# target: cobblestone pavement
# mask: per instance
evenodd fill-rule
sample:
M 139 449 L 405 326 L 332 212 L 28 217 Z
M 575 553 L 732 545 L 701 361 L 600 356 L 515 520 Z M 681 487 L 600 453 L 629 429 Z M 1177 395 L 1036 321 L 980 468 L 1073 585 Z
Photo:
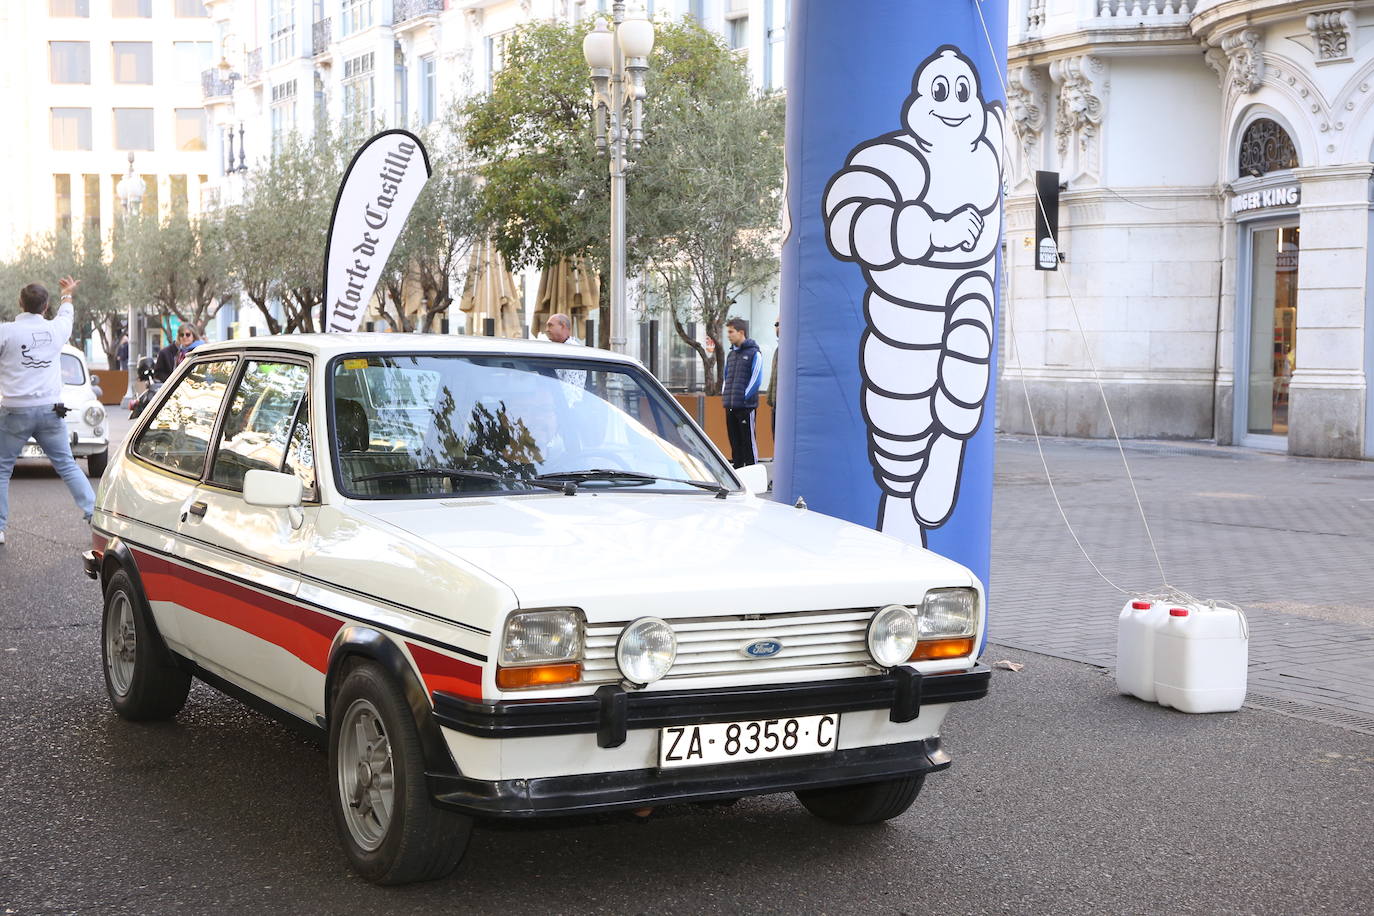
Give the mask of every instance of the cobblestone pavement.
M 1230 601 L 1244 608 L 1250 625 L 1248 705 L 1374 734 L 1374 462 L 1311 459 L 1203 444 L 1129 441 L 1125 449 L 1169 584 L 1197 597 Z M 1075 545 L 1055 506 L 1033 439 L 1003 435 L 997 445 L 990 606 L 990 642 L 1106 667 L 1114 666 L 1117 617 L 1126 597 L 1097 575 Z M 1131 594 L 1158 590 L 1161 582 L 1115 443 L 1091 440 L 1044 439 L 1044 453 L 1065 511 L 1084 548 L 1105 575 Z

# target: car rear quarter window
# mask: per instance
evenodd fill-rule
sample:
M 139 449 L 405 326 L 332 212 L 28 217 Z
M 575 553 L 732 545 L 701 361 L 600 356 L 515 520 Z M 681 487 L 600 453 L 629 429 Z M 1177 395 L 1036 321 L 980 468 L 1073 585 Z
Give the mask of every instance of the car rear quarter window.
M 246 471 L 255 469 L 282 472 L 296 419 L 307 391 L 308 371 L 305 365 L 275 361 L 249 360 L 230 400 L 210 474 L 211 481 L 235 489 L 241 489 Z
M 237 363 L 236 358 L 196 363 L 180 380 L 134 443 L 133 453 L 143 459 L 177 473 L 199 478 L 203 471 L 215 421 Z
M 78 386 L 86 383 L 86 372 L 79 358 L 71 354 L 61 354 L 60 363 L 63 385 Z

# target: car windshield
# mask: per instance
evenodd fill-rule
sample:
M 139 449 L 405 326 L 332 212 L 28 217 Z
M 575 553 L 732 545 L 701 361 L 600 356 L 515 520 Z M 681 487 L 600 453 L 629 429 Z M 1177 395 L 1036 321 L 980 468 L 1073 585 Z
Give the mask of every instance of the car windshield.
M 672 400 L 637 370 L 589 360 L 502 356 L 388 354 L 347 357 L 335 360 L 332 378 L 332 442 L 341 490 L 356 497 L 393 498 L 551 489 L 570 493 L 608 489 L 696 492 L 737 488 L 727 468 Z
M 62 384 L 70 386 L 77 386 L 85 384 L 86 380 L 85 370 L 80 359 L 74 355 L 65 352 L 60 358 L 60 365 L 62 377 Z

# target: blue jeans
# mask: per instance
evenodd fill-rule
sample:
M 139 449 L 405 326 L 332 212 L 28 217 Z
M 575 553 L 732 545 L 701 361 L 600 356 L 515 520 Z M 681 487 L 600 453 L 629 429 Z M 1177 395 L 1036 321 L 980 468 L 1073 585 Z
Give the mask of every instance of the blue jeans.
M 50 407 L 0 408 L 0 532 L 6 529 L 8 515 L 8 488 L 16 460 L 30 437 L 37 441 L 68 488 L 85 518 L 89 519 L 93 512 L 95 498 L 91 485 L 73 457 L 67 425 L 64 419 L 56 415 Z

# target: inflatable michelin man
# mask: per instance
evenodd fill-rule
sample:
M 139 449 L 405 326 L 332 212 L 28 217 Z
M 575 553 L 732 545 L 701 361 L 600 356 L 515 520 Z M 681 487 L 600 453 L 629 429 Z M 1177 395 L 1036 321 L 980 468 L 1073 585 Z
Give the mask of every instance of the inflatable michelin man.
M 859 144 L 826 188 L 823 203 L 828 245 L 838 259 L 859 263 L 868 286 L 865 298 L 866 329 L 861 341 L 862 407 L 868 430 L 869 457 L 883 494 L 878 513 L 879 530 L 924 545 L 926 532 L 945 523 L 956 504 L 965 444 L 980 426 L 989 385 L 996 264 L 1001 232 L 1003 113 L 1000 103 L 984 103 L 976 67 L 955 46 L 942 46 L 918 67 L 902 116 L 902 129 Z

